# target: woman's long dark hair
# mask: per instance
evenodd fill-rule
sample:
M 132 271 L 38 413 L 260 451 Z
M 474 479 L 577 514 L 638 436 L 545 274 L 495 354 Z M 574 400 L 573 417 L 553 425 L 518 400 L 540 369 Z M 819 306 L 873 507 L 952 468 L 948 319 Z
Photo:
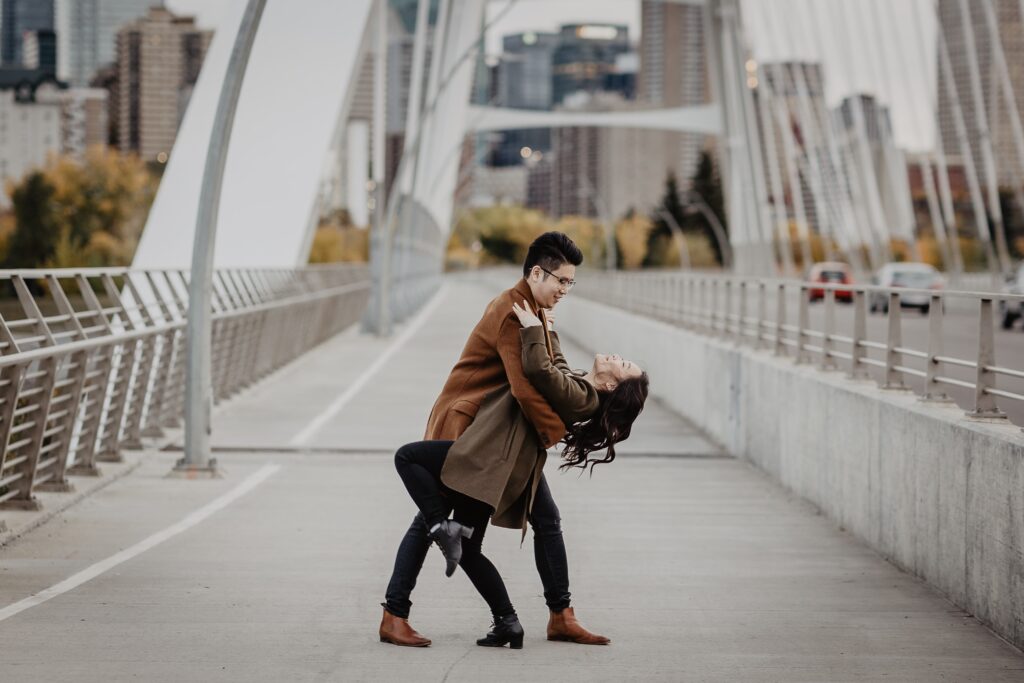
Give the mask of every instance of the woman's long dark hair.
M 611 392 L 599 391 L 599 408 L 589 420 L 571 425 L 562 441 L 565 445 L 562 455 L 563 461 L 558 469 L 565 470 L 575 467 L 586 469 L 589 464 L 591 475 L 596 464 L 612 462 L 615 457 L 615 444 L 628 438 L 633 423 L 642 410 L 648 394 L 649 382 L 647 373 L 642 373 L 640 377 L 628 379 L 621 382 Z M 590 459 L 589 453 L 607 448 L 605 459 Z

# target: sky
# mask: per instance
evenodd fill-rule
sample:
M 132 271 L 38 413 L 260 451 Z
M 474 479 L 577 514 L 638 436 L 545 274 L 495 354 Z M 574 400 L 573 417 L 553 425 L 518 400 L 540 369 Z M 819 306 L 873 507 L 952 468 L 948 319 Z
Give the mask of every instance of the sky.
M 872 92 L 891 108 L 897 143 L 912 150 L 931 148 L 934 137 L 934 20 L 931 0 L 742 0 L 747 40 L 756 61 L 799 59 L 824 61 L 828 104 L 835 106 L 846 95 L 854 91 Z M 555 30 L 563 23 L 602 22 L 627 24 L 634 41 L 639 35 L 640 0 L 515 0 L 513 5 L 492 30 L 487 39 L 488 52 L 499 52 L 501 35 L 529 30 Z M 227 3 L 239 0 L 166 0 L 166 4 L 173 12 L 194 15 L 204 27 L 215 28 Z M 492 0 L 488 16 L 495 17 L 508 5 L 509 0 Z

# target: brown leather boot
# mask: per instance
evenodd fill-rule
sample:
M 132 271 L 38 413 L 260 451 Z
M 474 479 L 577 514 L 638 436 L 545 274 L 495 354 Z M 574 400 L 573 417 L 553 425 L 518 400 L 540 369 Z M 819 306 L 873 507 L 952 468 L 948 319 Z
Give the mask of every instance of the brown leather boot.
M 408 620 L 394 615 L 384 609 L 382 620 L 379 630 L 380 641 L 394 644 L 399 646 L 418 647 L 425 647 L 431 645 L 431 640 L 421 635 L 409 625 Z
M 551 611 L 547 631 L 547 639 L 553 641 L 566 641 L 591 645 L 606 645 L 611 642 L 609 638 L 589 632 L 577 621 L 572 607 L 568 607 L 560 612 Z

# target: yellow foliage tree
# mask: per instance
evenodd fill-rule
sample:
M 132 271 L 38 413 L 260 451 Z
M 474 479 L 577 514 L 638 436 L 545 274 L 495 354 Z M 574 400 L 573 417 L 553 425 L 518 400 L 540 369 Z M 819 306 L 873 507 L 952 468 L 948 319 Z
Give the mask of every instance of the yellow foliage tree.
M 625 269 L 633 269 L 640 268 L 647 256 L 648 240 L 650 233 L 654 226 L 651 220 L 646 215 L 634 214 L 619 221 L 615 228 L 618 251 L 618 266 Z M 670 253 L 675 252 L 674 256 L 675 266 L 680 262 L 678 252 L 674 245 L 674 241 L 670 241 L 671 248 L 666 247 L 665 256 L 660 262 L 668 265 L 671 258 Z
M 584 264 L 591 267 L 603 267 L 606 249 L 604 227 L 595 221 L 587 217 L 571 215 L 563 217 L 550 229 L 565 233 L 580 249 L 584 257 Z
M 52 189 L 52 195 L 45 206 L 36 206 L 31 209 L 31 216 L 39 217 L 38 224 L 52 226 L 53 234 L 44 240 L 55 247 L 52 253 L 18 253 L 16 257 L 22 267 L 55 266 L 65 267 L 127 265 L 131 261 L 159 182 L 136 155 L 124 155 L 111 148 L 96 146 L 89 149 L 81 160 L 70 156 L 51 156 L 40 171 L 28 174 L 20 180 L 8 184 L 8 194 L 13 197 L 33 174 L 41 174 L 46 185 Z M 14 219 L 7 215 L 0 223 L 0 235 L 5 247 L 11 234 L 19 230 L 19 226 L 8 223 Z M 24 229 L 35 229 L 28 226 L 20 226 Z

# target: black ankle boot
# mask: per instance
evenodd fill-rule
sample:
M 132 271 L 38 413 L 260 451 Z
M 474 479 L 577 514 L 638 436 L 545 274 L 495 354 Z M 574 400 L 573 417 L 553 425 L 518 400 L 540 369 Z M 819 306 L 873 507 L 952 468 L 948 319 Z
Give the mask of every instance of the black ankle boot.
M 516 613 L 505 616 L 495 618 L 492 630 L 483 638 L 476 641 L 478 646 L 493 647 L 502 647 L 508 642 L 510 649 L 523 649 L 524 632 Z
M 474 530 L 472 527 L 464 526 L 452 520 L 444 520 L 429 536 L 438 544 L 446 560 L 445 576 L 451 577 L 461 559 L 462 553 L 462 547 L 461 542 L 462 538 L 470 538 Z

